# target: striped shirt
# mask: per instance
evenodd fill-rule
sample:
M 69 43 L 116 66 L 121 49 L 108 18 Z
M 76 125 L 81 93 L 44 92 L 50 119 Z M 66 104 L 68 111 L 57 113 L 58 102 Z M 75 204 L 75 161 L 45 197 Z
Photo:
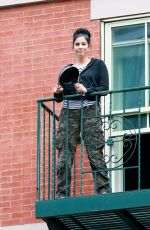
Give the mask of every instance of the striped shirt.
M 93 101 L 87 100 L 82 99 L 84 100 L 64 100 L 63 102 L 63 106 L 62 106 L 63 108 L 76 109 L 81 109 L 82 107 L 91 106 L 89 105 L 93 105 L 97 102 Z M 79 73 L 79 74 L 85 69 L 87 65 L 79 68 L 78 67 Z M 78 77 L 78 81 L 79 83 L 79 79 Z M 80 78 L 80 75 L 79 76 Z

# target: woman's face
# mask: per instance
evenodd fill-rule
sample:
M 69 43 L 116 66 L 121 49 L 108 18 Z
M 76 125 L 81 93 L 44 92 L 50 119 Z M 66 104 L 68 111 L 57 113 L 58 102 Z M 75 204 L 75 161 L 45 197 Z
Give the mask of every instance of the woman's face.
M 77 57 L 83 57 L 88 55 L 89 47 L 89 45 L 85 37 L 84 36 L 80 36 L 79 38 L 78 36 L 76 40 L 75 40 L 73 48 L 74 48 L 74 51 Z

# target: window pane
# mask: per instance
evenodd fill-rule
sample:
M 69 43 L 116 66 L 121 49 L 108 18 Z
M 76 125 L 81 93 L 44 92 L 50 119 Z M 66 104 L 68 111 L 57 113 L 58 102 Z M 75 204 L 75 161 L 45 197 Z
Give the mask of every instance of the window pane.
M 128 41 L 135 40 L 144 39 L 145 35 L 144 34 L 144 24 L 142 24 L 140 25 L 128 26 L 113 28 L 112 35 L 112 39 L 113 43 L 116 42 Z
M 144 49 L 144 45 L 140 44 L 142 45 L 134 45 L 118 47 L 114 47 L 113 50 L 113 76 L 112 83 L 113 89 L 123 89 L 127 88 L 140 87 L 145 85 L 145 60 L 144 58 L 145 54 Z M 127 108 L 134 108 L 138 107 L 139 103 L 139 92 L 135 92 L 131 91 L 133 92 L 126 92 L 128 93 L 118 95 L 118 94 L 114 95 L 113 100 L 113 109 L 115 110 Z M 144 92 L 140 93 L 141 99 L 141 106 L 145 105 L 144 104 Z
M 148 23 L 147 30 L 147 37 L 150 38 L 150 23 Z
M 150 84 L 150 43 L 148 47 L 149 47 L 149 61 L 148 59 L 149 67 L 149 86 Z M 150 89 L 149 91 L 149 106 L 150 104 Z
M 131 130 L 133 130 L 141 128 L 146 128 L 147 126 L 147 115 L 145 114 L 141 115 L 140 116 L 140 117 L 137 115 L 124 116 L 120 117 L 118 116 L 114 116 L 113 119 L 112 124 L 114 124 L 114 131 Z M 140 118 L 140 122 L 139 120 Z
M 145 115 L 141 115 L 140 118 L 140 122 L 139 124 L 139 119 L 138 115 L 131 115 L 133 116 L 128 116 L 124 117 L 123 124 L 123 130 L 137 129 L 142 128 L 146 128 L 147 126 L 147 116 Z

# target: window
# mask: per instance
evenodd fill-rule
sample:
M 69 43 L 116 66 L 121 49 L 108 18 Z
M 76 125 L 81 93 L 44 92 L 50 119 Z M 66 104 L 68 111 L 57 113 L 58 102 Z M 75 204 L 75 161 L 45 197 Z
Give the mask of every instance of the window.
M 106 137 L 112 138 L 114 142 L 112 146 L 106 148 L 106 155 L 113 156 L 117 160 L 111 161 L 110 159 L 110 168 L 114 168 L 111 174 L 112 187 L 112 191 L 116 191 L 133 190 L 138 188 L 139 184 L 137 183 L 139 174 L 140 174 L 142 181 L 140 185 L 142 189 L 150 186 L 144 179 L 149 172 L 143 170 L 144 166 L 148 160 L 146 151 L 144 151 L 144 144 L 145 146 L 150 135 L 150 95 L 149 90 L 139 92 L 140 91 L 128 91 L 124 93 L 119 93 L 112 95 L 111 112 L 112 114 L 110 122 L 116 124 L 113 126 L 110 125 L 110 130 L 106 131 Z M 140 87 L 149 86 L 150 82 L 150 18 L 139 18 L 138 19 L 124 18 L 123 20 L 110 22 L 109 19 L 102 24 L 102 45 L 103 57 L 108 68 L 110 77 L 110 89 L 114 90 L 131 89 Z M 141 166 L 138 164 L 139 156 L 141 156 Z M 134 183 L 130 183 L 131 174 L 132 174 Z M 140 125 L 140 133 L 139 130 L 139 123 Z M 140 106 L 140 113 L 138 110 Z
M 123 21 L 110 23 L 106 23 L 105 28 L 105 61 L 109 68 L 111 90 L 126 89 L 137 87 L 149 86 L 150 80 L 150 18 L 146 19 L 129 20 Z M 126 109 L 135 110 L 139 105 L 139 91 L 130 92 L 115 94 L 113 97 L 112 109 L 115 111 Z M 149 128 L 149 114 L 150 98 L 150 94 L 146 91 L 140 91 L 140 106 L 145 112 L 141 117 L 141 128 Z M 131 113 L 130 119 L 135 123 L 137 122 L 137 118 L 133 112 L 133 117 Z M 124 126 L 121 127 L 124 129 Z
M 143 86 L 145 85 L 145 78 L 144 80 L 145 72 L 145 37 L 144 24 L 139 25 L 125 26 L 117 28 L 112 28 L 112 43 L 113 65 L 113 70 L 112 89 L 120 89 L 136 87 Z M 137 104 L 138 96 L 137 92 L 128 92 L 124 100 L 126 108 L 135 108 Z M 117 102 L 114 105 L 114 109 L 119 109 L 123 105 L 122 101 L 122 97 L 118 97 L 117 94 L 113 100 Z M 142 105 L 144 105 L 144 95 L 142 95 Z

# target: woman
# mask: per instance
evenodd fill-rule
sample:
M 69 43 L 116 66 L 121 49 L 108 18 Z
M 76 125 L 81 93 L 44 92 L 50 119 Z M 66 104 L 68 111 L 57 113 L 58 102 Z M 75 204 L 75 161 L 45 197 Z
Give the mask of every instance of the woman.
M 60 115 L 59 124 L 57 134 L 57 140 L 56 140 L 58 152 L 58 163 L 57 172 L 58 180 L 57 191 L 58 197 L 65 197 L 70 195 L 71 174 L 71 170 L 75 156 L 76 148 L 81 131 L 82 138 L 86 147 L 87 152 L 93 174 L 95 183 L 95 189 L 96 193 L 101 194 L 109 192 L 109 182 L 107 169 L 103 154 L 103 149 L 105 144 L 103 132 L 102 127 L 102 122 L 100 116 L 99 100 L 96 99 L 95 96 L 91 96 L 90 93 L 95 92 L 108 90 L 109 86 L 108 79 L 108 72 L 106 67 L 103 61 L 98 59 L 92 58 L 89 57 L 89 52 L 91 35 L 89 31 L 83 28 L 78 28 L 73 35 L 73 47 L 76 59 L 75 63 L 69 65 L 77 68 L 79 72 L 78 82 L 71 86 L 72 94 L 84 94 L 84 97 L 78 97 L 63 101 L 62 109 Z M 54 95 L 58 102 L 63 100 L 63 94 L 67 94 L 65 89 L 59 85 L 54 88 Z M 98 112 L 99 118 L 95 117 L 83 119 L 83 124 L 81 129 L 81 113 L 85 116 L 89 117 L 94 115 L 96 110 L 96 105 L 98 108 Z M 68 176 L 66 173 L 66 151 L 67 153 L 67 168 Z M 66 135 L 68 136 L 68 142 L 66 146 Z M 68 125 L 66 124 L 67 122 L 66 116 L 68 116 Z M 70 110 L 67 112 L 68 108 Z M 68 129 L 68 134 L 66 133 Z

